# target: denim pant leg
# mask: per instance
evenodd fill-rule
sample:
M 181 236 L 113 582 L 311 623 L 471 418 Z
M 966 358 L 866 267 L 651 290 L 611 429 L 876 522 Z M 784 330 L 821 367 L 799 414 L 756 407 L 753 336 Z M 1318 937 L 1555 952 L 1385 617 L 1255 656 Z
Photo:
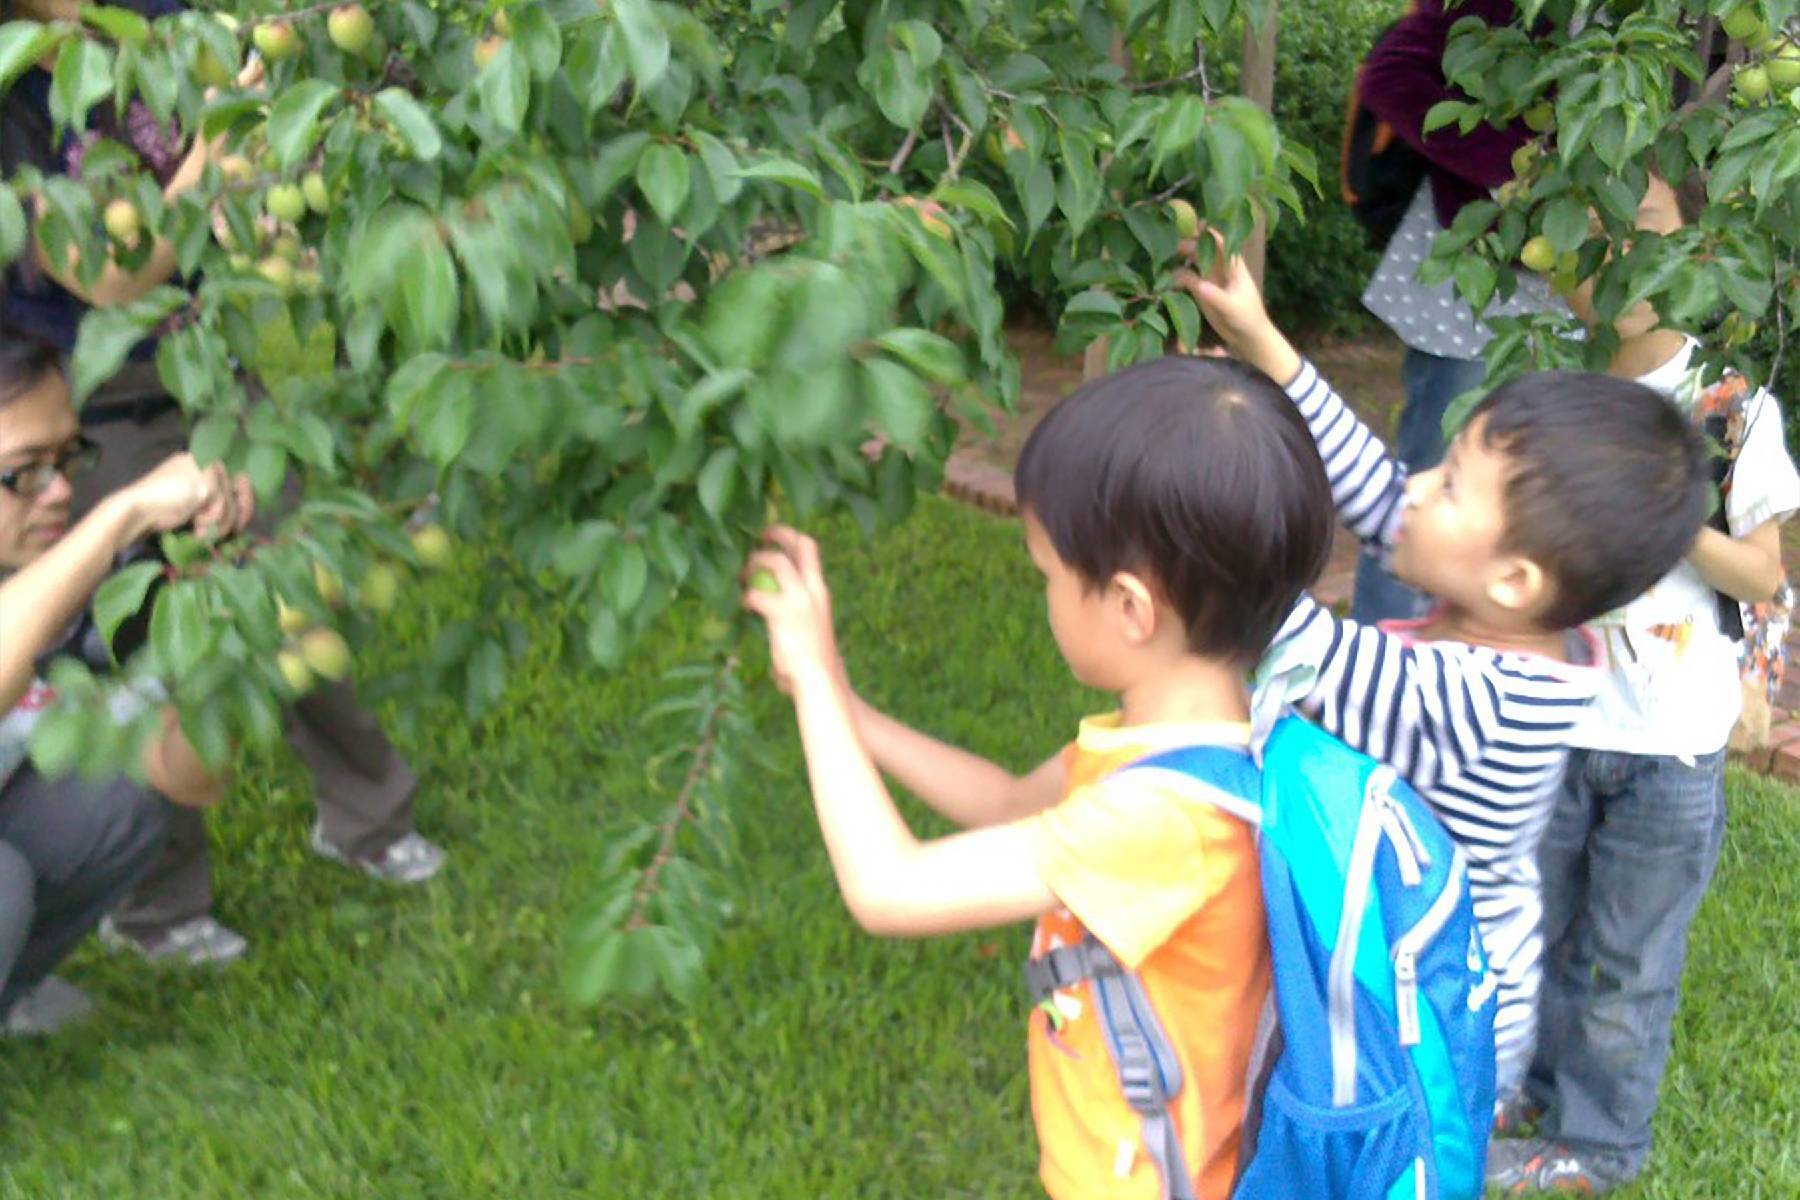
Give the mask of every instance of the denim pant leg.
M 1540 989 L 1536 1049 L 1524 1085 L 1525 1093 L 1539 1105 L 1549 1107 L 1554 1085 L 1554 1066 L 1570 1040 L 1571 1019 L 1585 1001 L 1591 981 L 1591 956 L 1587 946 L 1588 843 L 1599 816 L 1598 797 L 1587 781 L 1589 750 L 1571 750 L 1537 857 L 1542 891 L 1543 972 Z
M 1445 453 L 1441 423 L 1451 400 L 1480 383 L 1485 373 L 1484 360 L 1445 358 L 1408 348 L 1401 370 L 1407 398 L 1400 416 L 1393 446 L 1394 455 L 1412 471 L 1426 470 L 1436 465 Z M 1363 623 L 1422 615 L 1429 601 L 1397 580 L 1382 565 L 1379 555 L 1365 548 L 1359 561 L 1353 595 L 1352 616 Z
M 1670 1049 L 1688 929 L 1714 873 L 1725 831 L 1724 750 L 1686 764 L 1674 758 L 1595 753 L 1585 757 L 1582 785 L 1592 795 L 1595 818 L 1587 845 L 1585 901 L 1561 940 L 1555 959 L 1577 982 L 1555 1001 L 1562 1006 L 1555 1045 L 1546 1043 L 1542 1064 L 1550 1084 L 1546 1134 L 1580 1152 L 1601 1156 L 1619 1180 L 1638 1175 L 1649 1156 L 1652 1119 Z

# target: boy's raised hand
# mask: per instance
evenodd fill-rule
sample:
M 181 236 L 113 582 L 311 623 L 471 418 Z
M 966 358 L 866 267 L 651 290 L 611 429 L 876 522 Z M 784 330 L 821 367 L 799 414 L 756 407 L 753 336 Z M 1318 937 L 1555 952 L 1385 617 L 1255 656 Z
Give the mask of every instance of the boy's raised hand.
M 1261 369 L 1281 384 L 1292 378 L 1299 368 L 1299 357 L 1267 315 L 1260 290 L 1241 256 L 1227 254 L 1222 237 L 1214 230 L 1203 226 L 1198 236 L 1211 238 L 1215 248 L 1212 268 L 1206 275 L 1186 268 L 1175 273 L 1174 282 L 1192 296 L 1206 320 L 1233 355 Z
M 773 670 L 778 687 L 791 696 L 797 687 L 819 681 L 842 682 L 843 669 L 835 641 L 830 597 L 816 541 L 788 527 L 773 527 L 764 533 L 765 548 L 751 555 L 743 572 L 748 585 L 741 600 L 745 608 L 765 620 L 768 628 Z

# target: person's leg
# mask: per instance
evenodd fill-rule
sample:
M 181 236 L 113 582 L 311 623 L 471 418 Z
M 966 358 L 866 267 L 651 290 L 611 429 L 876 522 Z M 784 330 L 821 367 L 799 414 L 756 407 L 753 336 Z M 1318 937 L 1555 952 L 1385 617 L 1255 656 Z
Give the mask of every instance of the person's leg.
M 210 854 L 204 811 L 169 805 L 169 836 L 156 864 L 101 926 L 101 941 L 110 948 L 133 951 L 152 961 L 193 965 L 229 963 L 242 956 L 248 946 L 242 936 L 218 923 L 211 915 L 213 900 Z
M 1441 424 L 1451 400 L 1479 384 L 1485 373 L 1485 363 L 1479 359 L 1451 359 L 1408 349 L 1401 370 L 1406 397 L 1396 428 L 1392 451 L 1412 471 L 1426 470 L 1440 462 L 1445 450 Z M 1410 618 L 1424 613 L 1427 599 L 1392 576 L 1374 553 L 1365 549 L 1359 560 L 1353 596 L 1352 617 L 1363 622 Z
M 1605 771 L 1604 755 L 1597 765 L 1592 751 L 1572 750 L 1538 854 L 1543 906 L 1543 972 L 1539 995 L 1537 1044 L 1523 1088 L 1531 1107 L 1547 1109 L 1553 1093 L 1555 1065 L 1568 1038 L 1570 1023 L 1587 993 L 1589 968 L 1585 911 L 1588 882 L 1588 843 L 1598 815 L 1597 798 L 1588 778 L 1591 770 Z
M 1600 819 L 1591 838 L 1587 915 L 1592 967 L 1589 994 L 1573 1017 L 1554 1067 L 1555 1088 L 1546 1136 L 1595 1161 L 1617 1182 L 1641 1172 L 1651 1146 L 1651 1122 L 1670 1048 L 1688 929 L 1713 875 L 1724 835 L 1723 750 L 1688 765 L 1672 758 L 1636 757 L 1630 776 L 1616 794 L 1602 797 Z
M 35 878 L 33 923 L 0 992 L 0 1012 L 38 984 L 139 878 L 152 867 L 166 832 L 168 806 L 145 787 L 123 777 L 97 782 L 73 778 L 50 780 L 25 767 L 0 791 L 0 839 L 28 862 Z
M 35 897 L 36 877 L 26 856 L 9 844 L 0 841 L 0 990 L 4 989 L 12 968 L 22 952 L 35 918 Z

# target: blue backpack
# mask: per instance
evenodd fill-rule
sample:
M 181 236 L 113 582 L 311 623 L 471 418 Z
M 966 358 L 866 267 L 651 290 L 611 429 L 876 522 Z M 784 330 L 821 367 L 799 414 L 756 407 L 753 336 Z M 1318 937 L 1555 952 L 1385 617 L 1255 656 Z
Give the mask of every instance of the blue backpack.
M 1244 752 L 1216 746 L 1185 747 L 1136 761 L 1111 778 L 1152 777 L 1159 788 L 1192 788 L 1204 781 L 1206 800 L 1259 827 L 1259 852 L 1274 979 L 1272 1019 L 1264 1020 L 1252 1066 L 1252 1099 L 1232 1200 L 1468 1200 L 1480 1196 L 1494 1097 L 1494 978 L 1488 971 L 1467 889 L 1465 857 L 1422 801 L 1394 772 L 1291 714 L 1276 723 L 1259 766 Z M 1167 1113 L 1183 1084 L 1179 1063 L 1139 980 L 1091 937 L 1028 962 L 1026 980 L 1039 1001 L 1081 979 L 1089 981 L 1126 1098 L 1143 1118 L 1145 1151 L 1159 1168 L 1168 1200 L 1192 1200 L 1195 1184 Z

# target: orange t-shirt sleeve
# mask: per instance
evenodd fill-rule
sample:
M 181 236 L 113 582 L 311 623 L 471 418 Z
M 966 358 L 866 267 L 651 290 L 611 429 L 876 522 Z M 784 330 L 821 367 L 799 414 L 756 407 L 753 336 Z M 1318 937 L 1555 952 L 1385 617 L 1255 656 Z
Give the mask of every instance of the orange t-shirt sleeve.
M 1061 804 L 1024 821 L 1042 881 L 1078 921 L 1133 971 L 1205 903 L 1212 888 L 1203 860 L 1207 812 L 1198 811 L 1195 802 L 1152 787 L 1102 784 L 1079 789 Z

